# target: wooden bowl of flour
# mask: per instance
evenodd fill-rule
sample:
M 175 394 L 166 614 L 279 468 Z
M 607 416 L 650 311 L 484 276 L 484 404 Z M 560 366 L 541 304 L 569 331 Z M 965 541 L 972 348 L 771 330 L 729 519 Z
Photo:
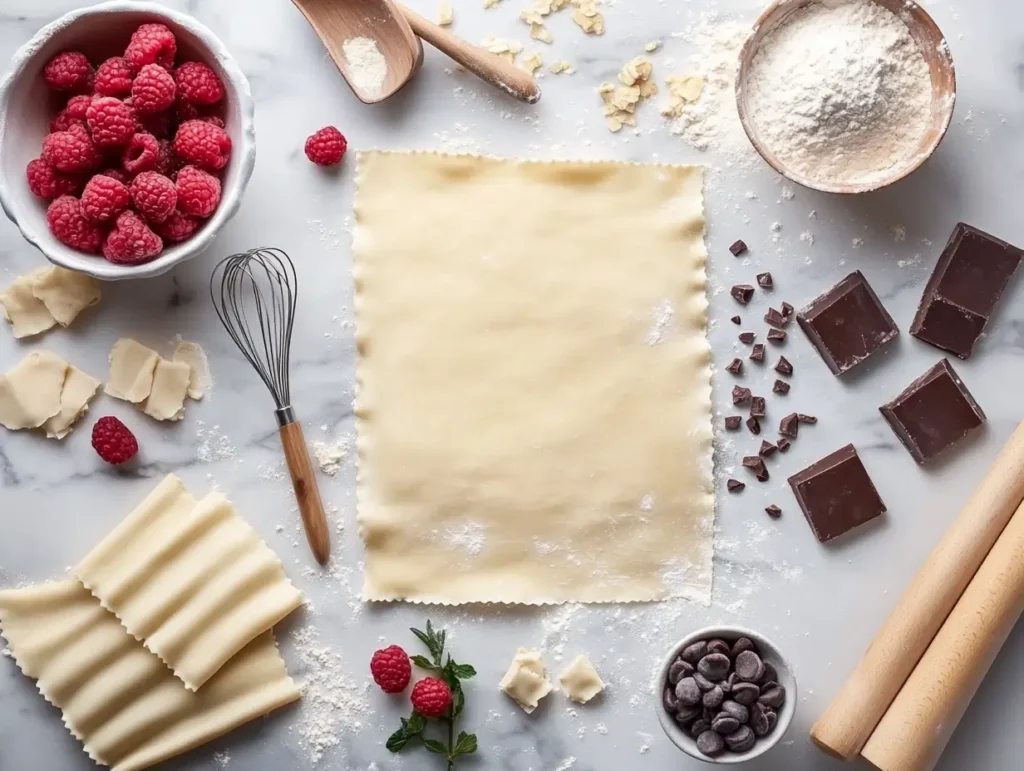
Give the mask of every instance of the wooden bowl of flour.
M 940 144 L 951 122 L 956 96 L 955 71 L 951 55 L 942 32 L 924 9 L 910 0 L 870 0 L 891 12 L 905 24 L 927 67 L 930 90 L 925 124 L 917 140 L 894 162 L 869 173 L 846 176 L 809 173 L 808 164 L 790 147 L 781 147 L 786 141 L 784 132 L 779 134 L 785 118 L 774 120 L 774 126 L 765 125 L 769 117 L 755 109 L 753 94 L 758 86 L 752 82 L 756 59 L 765 41 L 794 19 L 793 15 L 812 5 L 820 5 L 820 0 L 777 0 L 762 13 L 741 50 L 735 89 L 739 118 L 745 132 L 756 150 L 773 169 L 797 184 L 819 191 L 846 194 L 869 192 L 899 181 L 921 166 Z M 847 151 L 840 142 L 835 149 L 837 156 Z

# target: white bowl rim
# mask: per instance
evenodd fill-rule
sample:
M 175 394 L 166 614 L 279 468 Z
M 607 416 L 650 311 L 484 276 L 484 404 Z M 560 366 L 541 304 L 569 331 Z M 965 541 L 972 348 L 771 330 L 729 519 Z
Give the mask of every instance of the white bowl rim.
M 212 244 L 220 229 L 236 212 L 255 165 L 255 149 L 254 104 L 248 80 L 227 48 L 211 30 L 192 16 L 155 3 L 136 0 L 111 0 L 71 11 L 43 27 L 15 53 L 0 86 L 0 147 L 7 129 L 8 105 L 13 87 L 39 49 L 56 34 L 72 23 L 86 16 L 126 12 L 145 13 L 168 20 L 194 34 L 216 59 L 227 74 L 240 114 L 240 137 L 232 139 L 232 152 L 239 161 L 237 183 L 231 189 L 223 188 L 223 197 L 214 215 L 204 224 L 199 233 L 184 244 L 175 245 L 173 249 L 184 248 L 138 266 L 122 266 L 112 263 L 97 255 L 86 255 L 67 248 L 77 258 L 72 262 L 43 248 L 41 234 L 23 217 L 18 217 L 18 204 L 5 179 L 0 176 L 0 206 L 26 239 L 54 264 L 104 280 L 115 280 L 145 278 L 161 275 L 179 264 L 199 255 Z
M 776 745 L 786 732 L 795 714 L 797 699 L 797 682 L 790 663 L 776 643 L 766 636 L 749 628 L 733 625 L 714 625 L 699 629 L 685 636 L 671 647 L 658 671 L 655 699 L 659 723 L 670 740 L 682 751 L 694 758 L 710 764 L 733 765 L 746 762 L 762 755 Z M 781 663 L 790 683 L 786 687 L 786 703 L 789 707 L 778 712 L 778 722 L 768 737 L 759 738 L 754 747 L 746 753 L 726 753 L 714 758 L 705 755 L 697 750 L 695 741 L 669 715 L 662 702 L 664 684 L 670 667 L 682 649 L 694 642 L 716 638 L 725 639 L 747 637 L 757 644 L 758 648 L 769 652 L 773 659 Z

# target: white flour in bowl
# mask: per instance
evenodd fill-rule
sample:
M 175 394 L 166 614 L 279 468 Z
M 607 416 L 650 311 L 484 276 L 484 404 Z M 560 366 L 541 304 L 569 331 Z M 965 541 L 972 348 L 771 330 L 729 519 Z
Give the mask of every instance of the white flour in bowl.
M 376 41 L 362 36 L 345 40 L 342 45 L 345 58 L 348 64 L 348 76 L 354 86 L 367 97 L 374 98 L 380 96 L 383 85 L 387 75 L 387 63 L 385 58 L 378 48 Z
M 928 65 L 905 23 L 890 11 L 869 0 L 821 0 L 793 13 L 782 25 L 763 39 L 752 61 L 746 86 L 748 113 L 763 143 L 789 168 L 819 182 L 868 182 L 883 178 L 915 153 L 930 121 L 931 88 Z

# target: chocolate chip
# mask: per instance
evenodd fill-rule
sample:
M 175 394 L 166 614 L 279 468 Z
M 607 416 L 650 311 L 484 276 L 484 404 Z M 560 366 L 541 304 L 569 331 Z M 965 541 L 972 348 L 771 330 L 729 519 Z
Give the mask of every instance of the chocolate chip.
M 722 681 L 721 686 L 724 692 L 728 693 L 731 691 L 735 677 L 735 673 L 731 672 L 726 679 Z
M 759 286 L 763 288 L 769 289 L 773 288 L 773 278 L 769 272 L 757 274 L 756 279 Z
M 784 437 L 778 440 L 777 445 L 780 452 L 785 453 L 787 452 L 791 445 L 791 442 Z
M 756 647 L 752 640 L 746 637 L 738 637 L 732 645 L 730 653 L 733 658 L 740 653 L 747 650 L 755 650 Z
M 758 454 L 765 458 L 769 457 L 777 451 L 777 446 L 766 440 L 762 440 L 761 446 L 758 452 Z M 745 637 L 740 639 L 746 639 Z
M 732 752 L 737 753 L 743 753 L 748 751 L 753 748 L 757 738 L 750 727 L 743 725 L 734 732 L 725 736 L 724 739 L 725 743 Z
M 674 713 L 678 710 L 679 704 L 678 700 L 675 695 L 674 687 L 667 687 L 663 694 L 663 704 L 667 711 Z
M 731 651 L 731 647 L 728 643 L 721 639 L 717 639 L 708 640 L 708 653 L 721 653 L 728 656 Z
M 725 693 L 721 686 L 717 685 L 709 691 L 703 694 L 702 702 L 705 707 L 714 708 L 721 706 L 725 699 Z
M 701 717 L 703 713 L 703 709 L 700 705 L 694 706 L 690 706 L 680 705 L 674 717 L 677 722 L 684 725 L 693 721 Z
M 765 417 L 766 413 L 766 402 L 765 397 L 751 396 L 750 416 L 755 417 Z
M 761 428 L 757 418 L 755 417 L 748 417 L 746 421 L 746 425 L 752 434 L 756 435 L 760 434 Z
M 731 692 L 731 699 L 742 705 L 748 706 L 754 703 L 758 698 L 760 694 L 760 690 L 756 684 L 744 682 L 740 682 L 733 685 Z
M 730 734 L 739 729 L 740 725 L 739 721 L 727 713 L 721 712 L 712 720 L 712 730 L 720 734 Z
M 769 707 L 777 709 L 782 706 L 785 700 L 785 689 L 780 685 L 776 685 L 775 687 L 767 689 L 766 691 L 762 692 L 758 699 L 759 702 Z
M 753 651 L 745 651 L 736 656 L 735 667 L 735 671 L 738 679 L 747 682 L 756 682 L 760 680 L 764 673 L 764 663 L 758 654 Z
M 742 465 L 753 472 L 758 480 L 763 482 L 769 480 L 769 473 L 764 463 L 763 459 L 759 456 L 745 456 L 742 460 Z
M 731 665 L 730 659 L 727 655 L 720 653 L 709 653 L 700 660 L 697 665 L 698 672 L 710 681 L 715 682 L 721 681 L 728 675 Z
M 734 492 L 738 492 L 742 491 L 745 487 L 745 483 L 731 478 L 727 480 L 727 489 L 730 493 Z
M 772 389 L 775 394 L 785 395 L 789 393 L 791 387 L 789 383 L 778 379 L 776 379 L 773 385 Z
M 774 666 L 768 662 L 764 662 L 765 672 L 760 681 L 758 682 L 762 685 L 777 682 L 778 678 L 777 672 Z
M 772 342 L 776 342 L 781 343 L 785 341 L 787 336 L 785 332 L 779 329 L 770 329 L 767 335 L 767 339 Z
M 741 343 L 750 345 L 749 344 L 753 343 L 756 338 L 756 332 L 746 331 L 740 333 L 738 337 Z
M 744 305 L 748 304 L 752 297 L 755 290 L 753 286 L 744 284 L 739 284 L 732 287 L 730 291 L 733 298 L 737 300 L 740 304 Z
M 738 386 L 733 386 L 732 393 L 732 400 L 734 405 L 745 403 L 751 398 L 751 391 L 749 388 Z
M 695 672 L 693 676 L 694 679 L 701 691 L 706 692 L 715 687 L 715 683 L 714 683 L 699 672 Z
M 769 732 L 774 728 L 777 722 L 777 713 L 773 710 L 765 709 L 765 716 L 768 722 L 768 728 Z
M 701 701 L 701 693 L 696 683 L 692 677 L 684 677 L 678 681 L 675 687 L 675 695 L 681 705 L 688 706 L 692 706 Z
M 714 757 L 721 754 L 725 749 L 725 742 L 721 735 L 713 730 L 706 730 L 697 737 L 696 742 L 697 749 L 706 756 L 710 757 Z
M 793 374 L 793 366 L 784 356 L 780 356 L 778 363 L 775 366 L 775 371 L 783 375 L 789 376 Z
M 776 504 L 771 504 L 765 508 L 766 513 L 775 520 L 781 517 L 782 511 Z
M 764 736 L 769 733 L 770 729 L 764 706 L 755 702 L 752 706 L 751 711 L 750 726 L 754 734 L 759 737 Z
M 710 730 L 710 721 L 703 718 L 700 718 L 691 725 L 689 731 L 692 737 L 697 738 L 702 733 Z
M 729 416 L 725 417 L 724 422 L 725 429 L 731 431 L 737 430 L 741 427 L 742 420 L 741 416 L 735 415 L 737 416 Z
M 795 308 L 787 302 L 783 301 L 781 304 L 781 311 L 783 316 L 787 319 L 791 319 L 794 313 Z
M 782 316 L 780 312 L 774 308 L 769 308 L 763 320 L 772 326 L 780 329 L 785 326 L 788 322 L 786 318 Z
M 797 416 L 799 423 L 816 424 L 818 421 L 817 417 L 811 415 L 799 414 Z
M 707 641 L 700 640 L 689 645 L 680 652 L 679 657 L 684 661 L 692 665 L 696 666 L 697 662 L 707 653 Z
M 792 413 L 782 418 L 780 422 L 779 433 L 785 437 L 792 439 L 797 438 L 799 427 L 798 425 L 799 421 L 797 413 Z
M 778 683 L 774 680 L 768 680 L 763 677 L 761 681 L 759 681 L 759 692 L 762 694 L 773 688 L 777 687 Z
M 738 326 L 741 322 L 741 317 L 737 315 L 731 317 L 731 321 Z
M 765 348 L 764 344 L 759 343 L 754 345 L 749 357 L 750 359 L 758 362 L 763 361 L 765 353 Z
M 671 666 L 669 670 L 668 679 L 670 684 L 675 685 L 683 678 L 693 673 L 694 667 L 690 664 L 678 658 Z
M 737 256 L 747 251 L 747 246 L 743 240 L 737 240 L 729 247 L 729 251 L 735 256 Z
M 747 707 L 742 705 L 731 699 L 724 701 L 721 705 L 722 712 L 726 713 L 733 717 L 741 724 L 745 724 L 749 719 L 749 711 Z
M 741 374 L 743 369 L 743 361 L 738 358 L 734 358 L 730 363 L 725 369 L 729 372 L 735 375 Z

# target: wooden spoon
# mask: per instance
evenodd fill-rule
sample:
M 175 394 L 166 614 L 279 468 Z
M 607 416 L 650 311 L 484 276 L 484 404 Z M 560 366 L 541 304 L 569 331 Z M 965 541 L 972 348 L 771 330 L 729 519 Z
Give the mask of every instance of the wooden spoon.
M 358 99 L 367 104 L 377 103 L 391 96 L 407 83 L 422 62 L 423 54 L 422 46 L 403 14 L 391 0 L 291 0 L 311 25 Z M 361 55 L 370 60 L 360 65 L 358 59 Z M 374 59 L 386 67 L 373 67 Z

